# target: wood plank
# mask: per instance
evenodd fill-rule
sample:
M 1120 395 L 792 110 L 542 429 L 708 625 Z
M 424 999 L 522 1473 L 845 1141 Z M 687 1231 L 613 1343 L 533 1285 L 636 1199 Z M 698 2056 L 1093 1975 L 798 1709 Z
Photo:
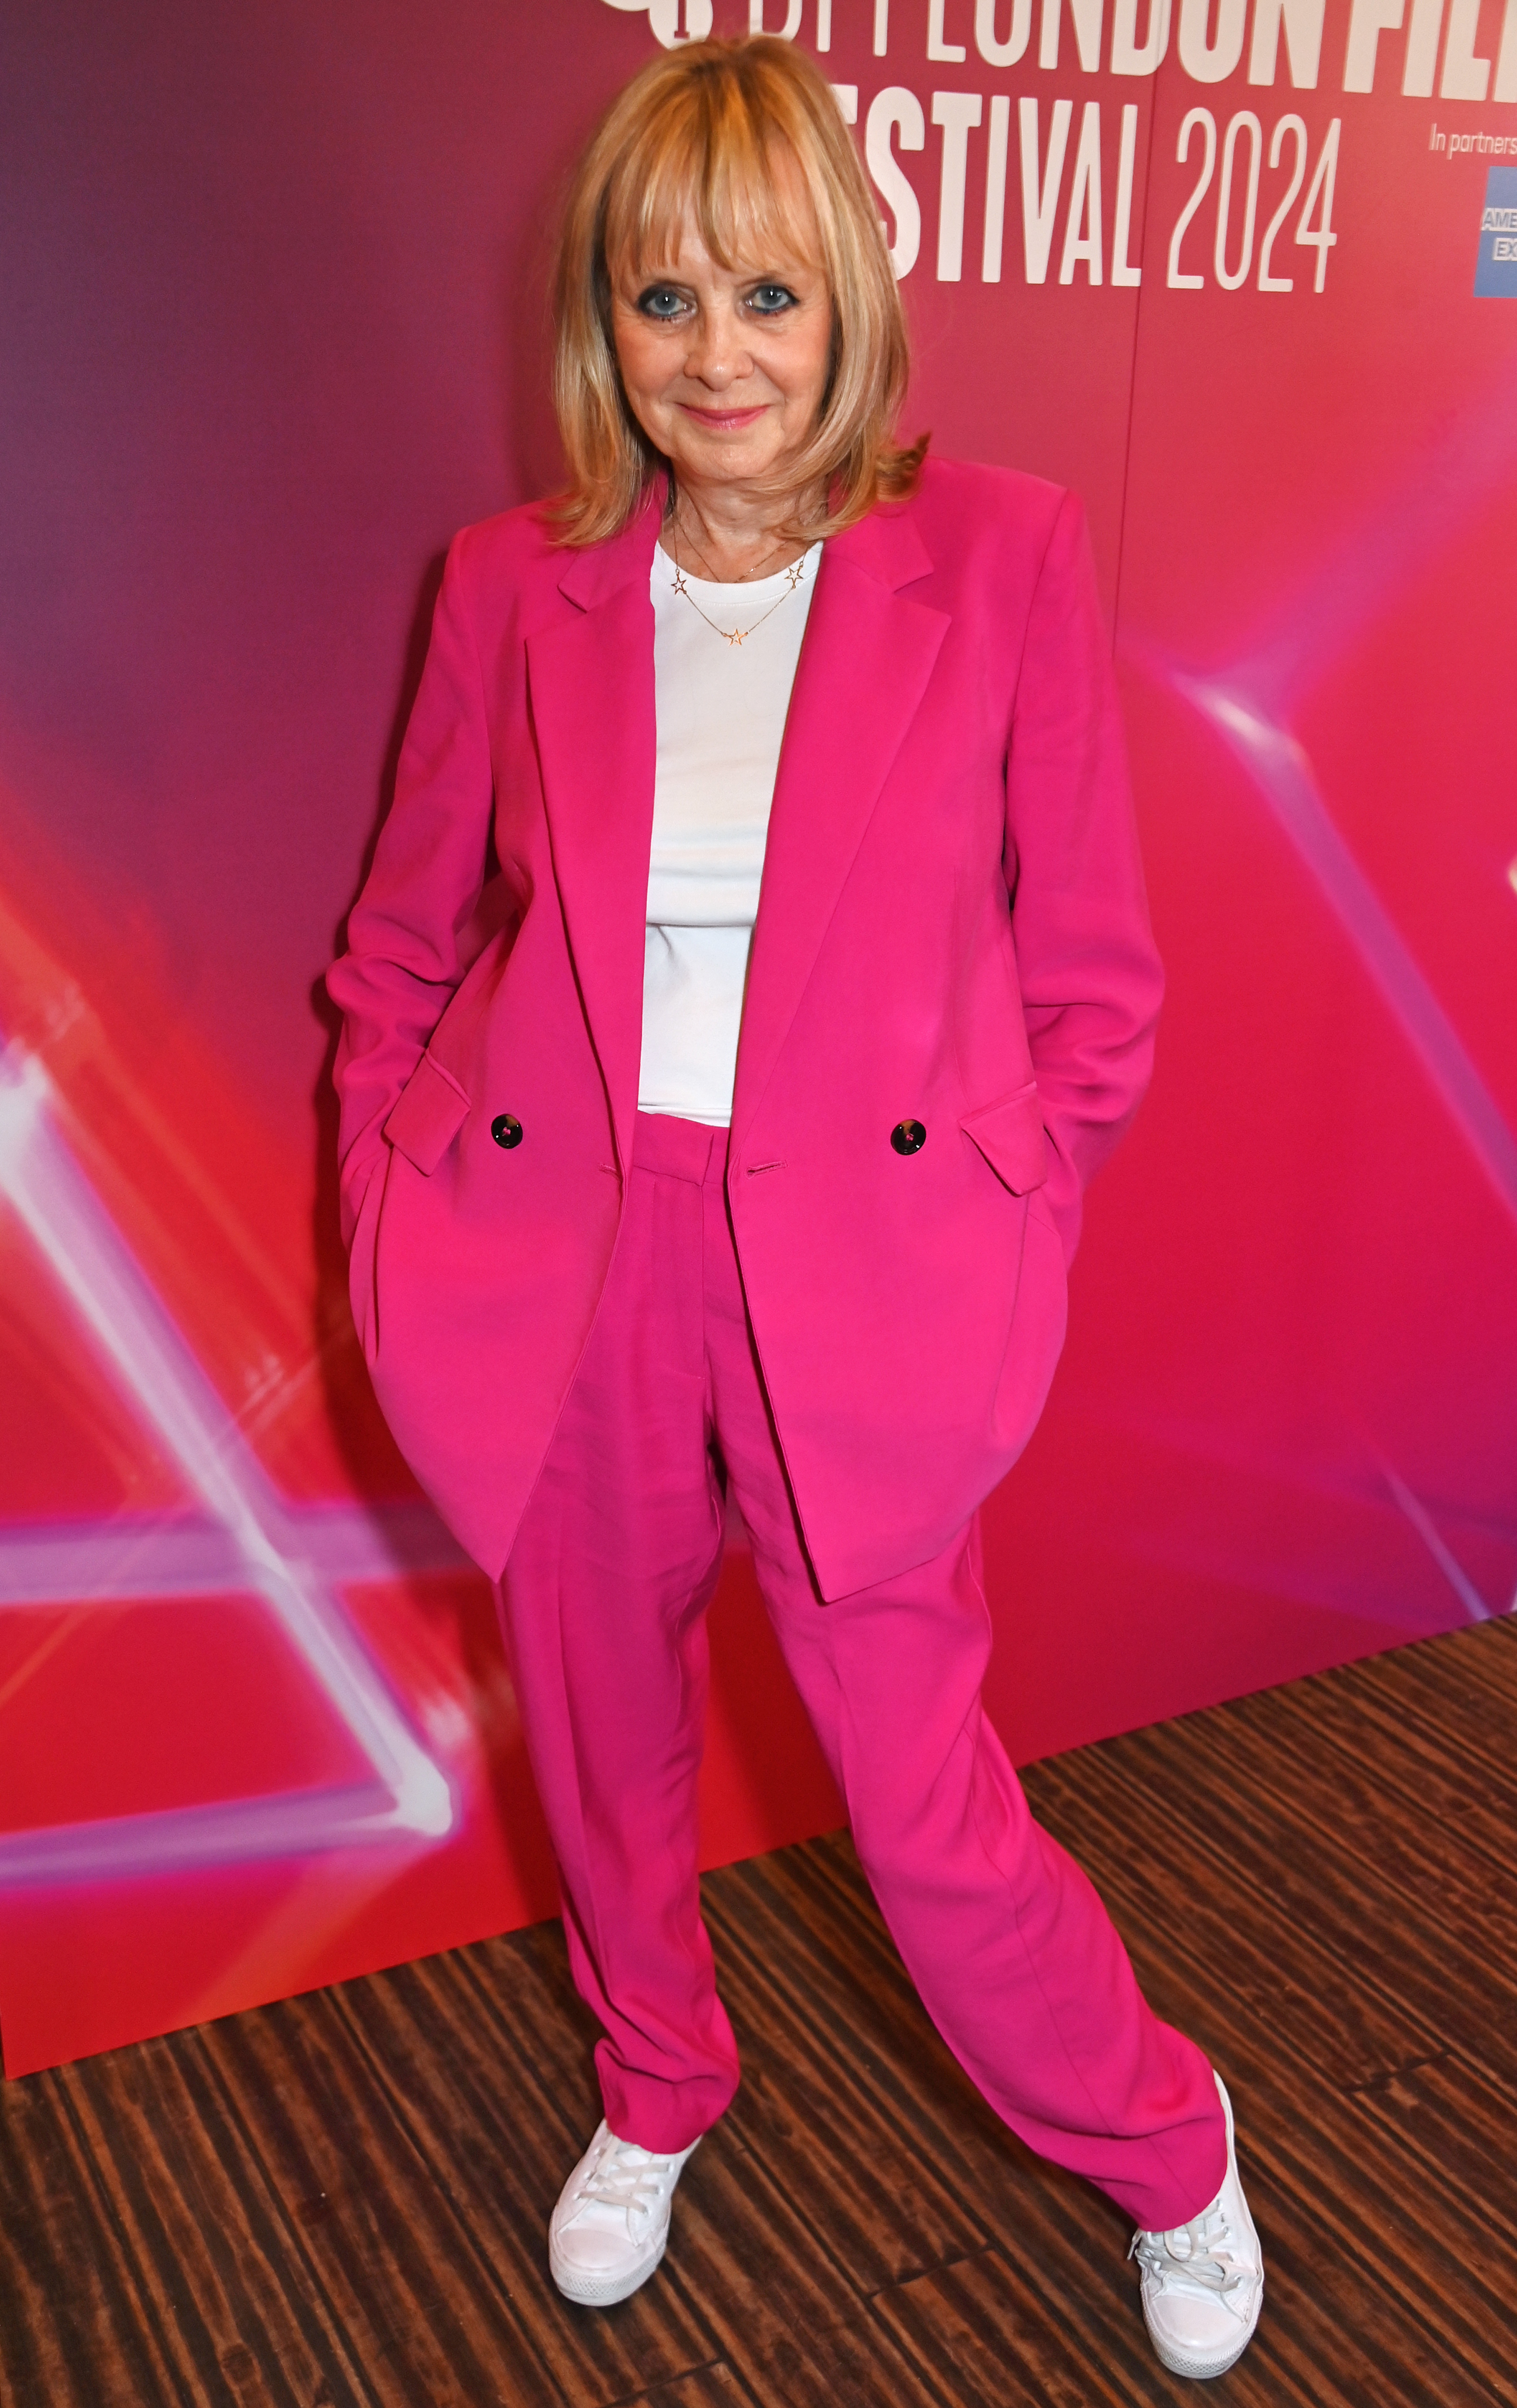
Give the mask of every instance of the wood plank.
M 635 2401 L 617 2404 L 617 2408 L 755 2408 L 752 2396 L 731 2367 L 720 2362 L 708 2368 L 697 2370 L 652 2391 L 639 2393 Z
M 1354 1982 L 1359 1997 L 1377 2000 L 1412 2024 L 1484 2046 L 1509 2080 L 1517 2080 L 1517 2035 L 1508 2032 L 1509 1968 L 1517 1933 L 1517 1897 L 1509 1865 L 1496 1866 L 1467 1840 L 1462 1824 L 1424 1814 L 1414 1784 L 1399 1782 L 1384 1769 L 1349 1780 L 1338 1768 L 1311 1793 L 1302 1765 L 1281 1767 L 1259 1736 L 1238 1729 L 1221 1749 L 1214 1732 L 1195 1735 L 1192 1776 L 1225 1798 L 1240 1780 L 1253 1795 L 1273 1769 L 1281 1786 L 1271 1812 L 1256 1828 L 1264 1836 L 1224 1845 L 1212 1833 L 1207 1850 L 1213 1863 L 1247 1850 L 1259 1857 L 1258 1884 L 1273 1890 L 1275 1916 L 1288 1932 L 1313 1932 Z M 1447 1976 L 1451 1948 L 1464 1962 L 1458 1997 L 1450 1997 Z
M 876 2327 L 843 2265 L 798 2205 L 790 2183 L 761 2155 L 727 2145 L 720 2127 L 695 2156 L 680 2186 L 679 2249 L 669 2272 L 670 2285 L 696 2300 L 719 2340 L 723 2355 L 763 2401 L 782 2401 L 787 2408 L 823 2408 L 888 2400 L 903 2408 L 928 2408 L 928 2399 L 889 2337 Z
M 1501 2040 L 1514 1918 L 1510 1882 L 1463 1842 L 1458 1827 L 1424 1820 L 1412 1794 L 1388 1779 L 1352 1782 L 1338 1764 L 1289 1765 L 1235 1719 L 1222 1730 L 1199 1715 L 1187 1727 L 1183 1774 L 1147 1732 L 1087 1751 L 1077 1773 L 1071 1761 L 1032 1769 L 1027 1786 L 1040 1818 L 1089 1866 L 1161 2009 L 1177 1983 L 1218 2019 L 1237 2007 L 1276 2028 L 1281 2045 L 1346 2086 L 1433 2053 L 1449 2030 L 1448 1950 L 1473 1935 L 1459 2036 L 1463 2044 L 1482 2030 L 1517 2074 L 1517 2048 Z M 1395 1857 L 1389 1859 L 1385 1826 L 1393 1817 L 1401 1828 Z
M 989 2236 L 971 2201 L 935 2162 L 933 2092 L 945 2083 L 956 2100 L 967 2087 L 910 1995 L 911 2056 L 902 2067 L 900 2021 L 882 2020 L 855 1960 L 841 1953 L 826 1960 L 790 1945 L 754 1885 L 746 1885 L 735 1908 L 721 1890 L 707 1906 L 723 1986 L 735 2012 L 744 2067 L 742 2086 L 727 2119 L 736 2141 L 774 2168 L 865 2294 L 985 2244 Z

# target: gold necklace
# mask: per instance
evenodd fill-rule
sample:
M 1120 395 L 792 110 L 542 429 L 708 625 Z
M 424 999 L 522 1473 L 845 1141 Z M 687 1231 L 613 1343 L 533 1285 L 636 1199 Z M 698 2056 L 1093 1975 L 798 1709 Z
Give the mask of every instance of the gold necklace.
M 732 648 L 740 647 L 798 588 L 804 578 L 806 553 L 783 572 L 789 581 L 787 588 L 750 627 L 728 630 L 719 625 L 702 608 L 691 592 L 676 550 L 673 559 L 673 590 L 678 595 L 682 595 L 707 624 Z M 671 533 L 677 547 L 679 538 L 677 529 L 671 521 Z M 771 552 L 782 549 L 782 541 L 772 548 Z
M 757 581 L 770 560 L 785 547 L 790 538 L 782 537 L 763 554 L 747 577 L 725 580 L 721 578 L 694 538 L 685 538 L 712 583 L 742 583 Z M 671 518 L 671 534 L 679 540 L 678 518 Z

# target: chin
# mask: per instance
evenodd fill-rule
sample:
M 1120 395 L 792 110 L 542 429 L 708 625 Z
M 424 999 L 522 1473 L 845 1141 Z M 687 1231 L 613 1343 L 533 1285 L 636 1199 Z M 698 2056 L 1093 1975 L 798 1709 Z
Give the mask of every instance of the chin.
M 683 466 L 687 474 L 691 472 L 732 478 L 753 478 L 767 475 L 773 465 L 772 460 L 743 449 L 736 443 L 723 443 L 718 438 L 687 452 L 682 462 L 678 455 L 673 455 L 677 471 Z

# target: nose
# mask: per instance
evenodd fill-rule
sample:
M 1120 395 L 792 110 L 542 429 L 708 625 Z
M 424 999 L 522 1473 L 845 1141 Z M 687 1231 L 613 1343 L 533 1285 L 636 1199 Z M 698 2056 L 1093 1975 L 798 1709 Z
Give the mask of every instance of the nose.
M 714 305 L 702 308 L 685 364 L 684 375 L 716 392 L 722 392 L 751 375 L 752 365 L 742 328 L 732 305 L 724 300 Z

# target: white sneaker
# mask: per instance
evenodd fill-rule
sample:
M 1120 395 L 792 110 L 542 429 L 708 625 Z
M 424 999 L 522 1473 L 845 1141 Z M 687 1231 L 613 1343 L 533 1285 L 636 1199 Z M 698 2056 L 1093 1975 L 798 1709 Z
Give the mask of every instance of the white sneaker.
M 602 2307 L 625 2300 L 653 2273 L 665 2252 L 674 2188 L 696 2143 L 675 2155 L 658 2155 L 614 2137 L 603 2119 L 586 2153 L 566 2181 L 551 2219 L 549 2232 L 550 2269 L 562 2294 L 580 2304 Z
M 1185 2225 L 1166 2232 L 1137 2231 L 1128 2255 L 1139 2259 L 1142 2312 L 1160 2362 L 1175 2373 L 1202 2379 L 1222 2374 L 1238 2360 L 1253 2334 L 1262 2306 L 1264 2273 L 1261 2245 L 1242 2189 L 1236 2158 L 1234 2121 L 1228 2095 L 1220 2076 L 1214 2076 L 1225 2116 L 1228 2158 L 1222 2188 L 1208 2211 Z

